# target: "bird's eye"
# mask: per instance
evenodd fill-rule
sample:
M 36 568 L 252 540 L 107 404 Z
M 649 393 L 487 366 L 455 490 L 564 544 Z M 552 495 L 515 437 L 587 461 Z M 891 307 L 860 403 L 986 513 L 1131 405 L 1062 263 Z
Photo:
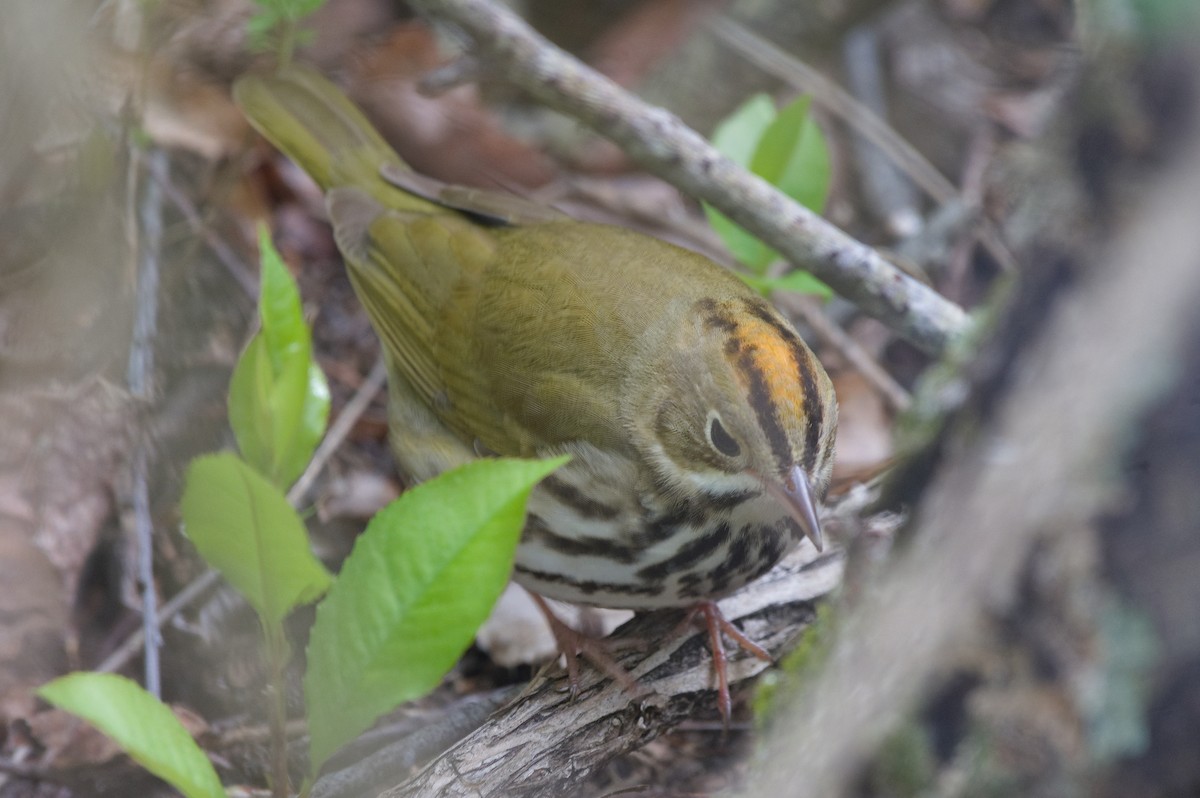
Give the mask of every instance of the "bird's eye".
M 721 454 L 731 458 L 736 457 L 740 454 L 740 446 L 724 427 L 715 415 L 710 419 L 709 434 L 710 443 Z

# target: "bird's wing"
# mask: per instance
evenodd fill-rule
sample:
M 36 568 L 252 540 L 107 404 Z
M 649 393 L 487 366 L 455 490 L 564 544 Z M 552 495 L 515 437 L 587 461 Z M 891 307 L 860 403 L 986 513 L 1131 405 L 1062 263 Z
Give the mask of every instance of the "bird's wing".
M 464 441 L 498 454 L 529 456 L 577 439 L 618 447 L 623 437 L 617 408 L 622 354 L 630 351 L 632 334 L 607 309 L 610 300 L 595 295 L 595 287 L 579 279 L 569 251 L 555 250 L 555 236 L 532 243 L 528 232 L 544 227 L 487 229 L 455 213 L 428 215 L 389 211 L 361 190 L 344 188 L 329 192 L 328 205 L 337 240 L 358 293 L 397 370 L 432 411 Z

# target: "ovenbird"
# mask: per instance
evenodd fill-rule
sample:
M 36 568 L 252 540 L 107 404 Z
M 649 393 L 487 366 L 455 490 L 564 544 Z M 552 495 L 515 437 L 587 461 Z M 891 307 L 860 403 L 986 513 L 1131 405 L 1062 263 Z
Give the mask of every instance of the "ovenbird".
M 419 480 L 487 454 L 530 457 L 569 453 L 573 459 L 534 490 L 515 564 L 515 580 L 544 596 L 580 604 L 639 610 L 696 605 L 732 592 L 767 571 L 806 535 L 821 549 L 816 502 L 825 492 L 832 465 L 838 410 L 829 377 L 788 321 L 737 277 L 702 256 L 626 229 L 571 220 L 511 197 L 443 186 L 413 174 L 352 103 L 334 85 L 310 70 L 292 66 L 275 75 L 246 75 L 235 85 L 235 98 L 255 128 L 297 163 L 326 191 L 329 217 L 354 286 L 383 344 L 389 369 L 390 442 L 401 468 Z

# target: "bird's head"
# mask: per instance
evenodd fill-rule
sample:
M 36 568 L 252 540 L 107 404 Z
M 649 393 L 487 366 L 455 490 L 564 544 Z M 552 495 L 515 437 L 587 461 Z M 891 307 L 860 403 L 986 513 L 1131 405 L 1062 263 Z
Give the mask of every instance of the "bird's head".
M 654 364 L 629 391 L 628 401 L 640 407 L 630 414 L 634 442 L 649 463 L 660 486 L 682 498 L 706 495 L 714 499 L 753 490 L 773 495 L 820 550 L 823 542 L 815 503 L 823 497 L 831 474 L 837 423 L 837 406 L 831 381 L 817 359 L 788 322 L 768 303 L 752 295 L 694 301 L 669 322 L 671 330 L 654 337 L 663 351 L 646 354 L 645 362 Z

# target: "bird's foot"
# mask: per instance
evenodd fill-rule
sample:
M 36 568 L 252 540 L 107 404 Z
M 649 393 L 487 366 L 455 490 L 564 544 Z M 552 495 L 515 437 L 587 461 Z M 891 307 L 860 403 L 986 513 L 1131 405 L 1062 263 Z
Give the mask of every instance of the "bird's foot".
M 578 695 L 580 682 L 579 675 L 579 657 L 585 658 L 597 668 L 615 681 L 632 694 L 637 694 L 643 689 L 625 668 L 620 665 L 613 656 L 613 652 L 618 650 L 625 645 L 612 645 L 607 641 L 596 638 L 574 629 L 557 617 L 544 598 L 531 592 L 531 596 L 545 617 L 559 649 L 565 659 L 569 688 L 572 700 Z
M 769 663 L 775 662 L 773 656 L 766 650 L 751 640 L 745 634 L 726 618 L 715 601 L 702 601 L 690 609 L 680 626 L 690 625 L 698 615 L 703 615 L 713 659 L 713 670 L 717 680 L 718 707 L 725 729 L 729 728 L 732 716 L 732 702 L 729 684 L 728 661 L 725 650 L 722 632 L 726 634 L 740 647 L 756 657 Z
M 560 651 L 565 659 L 569 688 L 572 699 L 578 695 L 580 683 L 579 658 L 584 657 L 603 673 L 613 679 L 632 695 L 644 690 L 627 670 L 612 655 L 624 648 L 639 648 L 640 640 L 624 640 L 616 643 L 590 636 L 574 629 L 557 617 L 544 598 L 532 592 L 530 594 L 546 619 Z M 715 601 L 701 601 L 691 608 L 677 627 L 668 637 L 673 637 L 694 623 L 698 616 L 703 616 L 713 660 L 713 672 L 716 678 L 718 709 L 725 727 L 729 728 L 732 717 L 732 702 L 729 682 L 728 659 L 723 635 L 727 635 L 738 646 L 763 661 L 773 664 L 774 658 L 768 651 L 753 641 L 725 617 Z

